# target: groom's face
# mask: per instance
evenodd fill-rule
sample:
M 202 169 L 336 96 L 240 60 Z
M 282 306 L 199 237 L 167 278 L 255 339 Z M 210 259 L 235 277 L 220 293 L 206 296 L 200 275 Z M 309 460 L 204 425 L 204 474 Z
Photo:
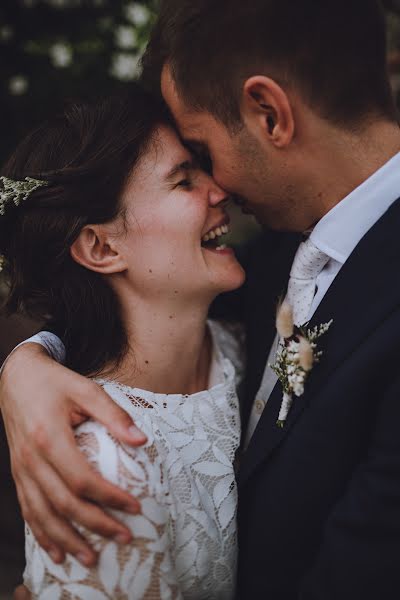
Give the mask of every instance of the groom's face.
M 163 96 L 173 115 L 183 140 L 199 155 L 203 155 L 209 159 L 212 165 L 212 174 L 218 185 L 234 196 L 239 197 L 245 204 L 246 208 L 253 212 L 260 222 L 271 225 L 271 215 L 266 211 L 265 198 L 266 187 L 270 187 L 269 182 L 260 181 L 260 173 L 266 174 L 267 169 L 260 168 L 260 157 L 256 156 L 258 152 L 256 145 L 242 133 L 234 134 L 209 113 L 196 111 L 185 105 L 177 91 L 169 70 L 167 66 L 163 70 L 161 85 Z
M 275 229 L 293 229 L 290 216 L 293 212 L 293 203 L 288 192 L 287 180 L 282 175 L 281 168 L 275 156 L 265 148 L 261 148 L 257 141 L 244 126 L 234 133 L 208 112 L 194 110 L 183 101 L 178 92 L 168 66 L 165 66 L 162 73 L 161 86 L 163 96 L 171 111 L 183 139 L 197 154 L 206 156 L 212 164 L 212 174 L 217 183 L 231 195 L 239 198 L 244 205 L 244 210 L 252 212 L 260 223 Z

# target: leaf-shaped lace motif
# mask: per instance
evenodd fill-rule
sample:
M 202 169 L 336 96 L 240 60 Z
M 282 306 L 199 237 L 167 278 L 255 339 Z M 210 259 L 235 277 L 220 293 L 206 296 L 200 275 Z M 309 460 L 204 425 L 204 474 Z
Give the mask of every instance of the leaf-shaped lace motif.
M 91 569 L 84 568 L 70 555 L 64 565 L 55 565 L 39 546 L 27 527 L 27 567 L 24 579 L 32 591 L 33 598 L 72 600 L 180 600 L 201 600 L 206 598 L 231 599 L 234 593 L 236 560 L 236 514 L 237 494 L 233 465 L 240 438 L 239 408 L 235 387 L 236 374 L 231 362 L 224 358 L 225 384 L 169 404 L 168 396 L 148 393 L 141 398 L 137 392 L 113 382 L 101 383 L 109 395 L 129 414 L 148 437 L 147 445 L 138 449 L 122 446 L 100 424 L 90 421 L 83 424 L 76 431 L 77 442 L 87 458 L 102 475 L 136 496 L 142 503 L 142 513 L 137 515 L 115 513 L 134 533 L 132 545 L 122 546 L 81 529 L 82 533 L 99 551 L 99 567 Z M 239 370 L 240 364 L 238 341 L 223 328 L 217 325 L 215 335 L 222 340 L 220 346 Z

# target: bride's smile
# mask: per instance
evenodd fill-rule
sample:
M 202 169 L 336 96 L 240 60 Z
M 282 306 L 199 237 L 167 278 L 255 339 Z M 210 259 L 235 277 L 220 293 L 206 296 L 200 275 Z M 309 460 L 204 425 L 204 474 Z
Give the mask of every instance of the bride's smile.
M 217 294 L 237 288 L 243 283 L 244 273 L 232 250 L 223 243 L 223 238 L 230 231 L 229 218 L 224 206 L 227 195 L 206 172 L 202 171 L 191 154 L 181 143 L 176 133 L 169 127 L 163 124 L 155 133 L 147 149 L 128 178 L 121 200 L 123 211 L 117 219 L 102 226 L 108 241 L 114 282 L 118 286 L 128 287 L 137 295 L 147 301 L 152 298 L 164 303 L 173 300 L 175 305 L 196 298 L 196 304 L 201 301 L 206 306 Z
M 128 171 L 119 200 L 119 210 L 115 217 L 103 223 L 89 224 L 84 227 L 71 247 L 71 254 L 74 260 L 87 269 L 99 273 L 116 294 L 122 312 L 129 349 L 118 366 L 108 363 L 105 371 L 125 384 L 161 392 L 175 393 L 181 391 L 189 393 L 207 388 L 210 359 L 210 345 L 205 336 L 204 326 L 210 304 L 218 294 L 236 289 L 242 285 L 245 275 L 232 250 L 223 243 L 223 238 L 230 230 L 229 217 L 224 207 L 229 197 L 199 165 L 194 157 L 183 145 L 172 127 L 165 123 L 156 127 L 147 144 L 143 147 L 133 168 Z M 180 364 L 179 370 L 173 367 Z

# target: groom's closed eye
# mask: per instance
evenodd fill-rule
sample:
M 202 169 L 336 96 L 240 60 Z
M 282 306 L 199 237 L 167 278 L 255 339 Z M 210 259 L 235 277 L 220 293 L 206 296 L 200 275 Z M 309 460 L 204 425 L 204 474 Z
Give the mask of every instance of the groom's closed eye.
M 208 149 L 206 145 L 200 142 L 193 140 L 185 140 L 185 144 L 188 148 L 195 156 L 201 169 L 208 174 L 212 176 L 213 170 L 212 160 Z
M 208 151 L 205 150 L 200 153 L 196 154 L 197 158 L 197 159 L 202 170 L 206 172 L 208 175 L 212 176 L 213 172 L 213 166 L 211 158 L 208 152 Z

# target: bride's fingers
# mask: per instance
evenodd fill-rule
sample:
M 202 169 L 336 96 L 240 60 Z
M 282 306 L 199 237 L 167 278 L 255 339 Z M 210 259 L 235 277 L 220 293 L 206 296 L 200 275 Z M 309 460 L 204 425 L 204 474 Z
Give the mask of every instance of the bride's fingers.
M 57 474 L 47 464 L 42 464 L 40 470 L 36 474 L 38 484 L 45 496 L 51 504 L 51 506 L 56 513 L 68 521 L 72 521 L 84 527 L 88 530 L 104 537 L 115 539 L 118 543 L 128 543 L 132 538 L 130 530 L 122 523 L 105 512 L 100 507 L 95 504 L 75 497 L 68 489 Z
M 39 540 L 43 536 L 51 541 L 51 544 L 57 548 L 61 548 L 65 553 L 75 556 L 77 560 L 87 567 L 94 566 L 97 561 L 97 554 L 77 530 L 58 514 L 54 511 L 40 491 L 35 482 L 31 481 L 30 496 L 28 500 L 28 509 L 27 513 L 23 515 L 34 535 Z M 52 554 L 49 555 L 53 559 Z
M 94 469 L 78 447 L 77 442 L 71 430 L 67 427 L 60 432 L 56 438 L 42 445 L 42 460 L 36 465 L 34 479 L 38 477 L 37 473 L 41 470 L 44 460 L 54 470 L 58 473 L 60 479 L 76 498 L 84 499 L 111 508 L 134 514 L 140 512 L 140 503 L 130 494 L 106 480 L 98 473 Z M 74 512 L 73 518 L 80 523 L 80 515 Z M 115 535 L 120 531 L 121 525 L 116 525 Z M 51 499 L 58 489 L 51 490 Z
M 108 395 L 103 388 L 92 381 L 88 380 L 85 381 L 79 380 L 79 388 L 74 390 L 69 391 L 70 396 L 80 409 L 96 421 L 104 425 L 111 434 L 122 443 L 135 446 L 139 446 L 145 443 L 147 439 L 144 433 L 137 428 L 129 415 L 114 402 Z

